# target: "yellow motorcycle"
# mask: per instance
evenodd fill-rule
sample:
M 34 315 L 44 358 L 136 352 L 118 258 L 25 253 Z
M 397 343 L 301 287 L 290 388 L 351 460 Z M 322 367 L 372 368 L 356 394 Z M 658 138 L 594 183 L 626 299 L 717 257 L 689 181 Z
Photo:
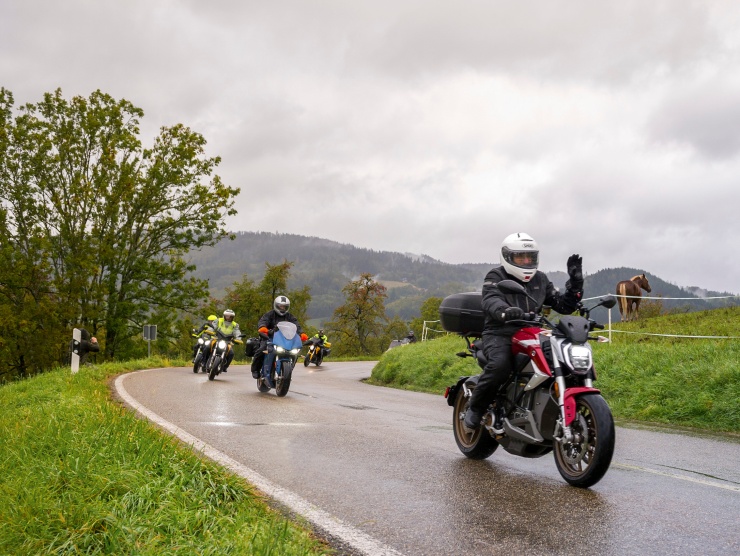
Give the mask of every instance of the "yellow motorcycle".
M 329 354 L 331 346 L 330 342 L 322 342 L 320 338 L 312 337 L 304 345 L 308 346 L 307 354 L 304 357 L 304 366 L 307 367 L 313 362 L 316 366 L 320 366 L 325 356 Z

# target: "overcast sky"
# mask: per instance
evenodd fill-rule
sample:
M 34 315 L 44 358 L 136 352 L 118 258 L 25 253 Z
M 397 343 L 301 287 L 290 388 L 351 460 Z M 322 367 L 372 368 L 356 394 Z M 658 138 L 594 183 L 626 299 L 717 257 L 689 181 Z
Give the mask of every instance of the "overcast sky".
M 99 90 L 143 108 L 142 138 L 147 146 L 160 127 L 183 123 L 206 137 L 209 154 L 223 157 L 217 173 L 230 185 L 242 188 L 236 204 L 239 214 L 228 221 L 231 230 L 283 232 L 322 237 L 366 248 L 424 254 L 449 263 L 475 262 L 498 263 L 500 241 L 511 232 L 526 231 L 540 243 L 542 270 L 564 270 L 568 254 L 581 253 L 586 273 L 617 266 L 636 267 L 675 284 L 740 293 L 740 1 L 637 1 L 355 0 L 161 0 L 0 0 L 0 84 L 14 93 L 16 105 L 41 101 L 43 93 L 60 88 L 66 98 Z

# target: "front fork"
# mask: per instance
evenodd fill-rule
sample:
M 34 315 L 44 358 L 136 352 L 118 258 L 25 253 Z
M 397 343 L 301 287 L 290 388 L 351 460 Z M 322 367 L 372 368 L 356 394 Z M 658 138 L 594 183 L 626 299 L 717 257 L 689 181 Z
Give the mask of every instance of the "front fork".
M 562 443 L 579 443 L 583 441 L 580 433 L 574 433 L 571 426 L 576 417 L 576 396 L 585 393 L 599 393 L 598 389 L 593 388 L 593 382 L 591 378 L 584 379 L 584 386 L 572 388 L 568 391 L 565 384 L 565 379 L 562 374 L 561 367 L 556 363 L 554 370 L 557 400 L 560 411 L 560 417 L 556 423 L 554 434 L 555 440 Z
M 560 417 L 557 422 L 554 433 L 554 438 L 559 442 L 571 443 L 574 442 L 580 442 L 580 435 L 576 434 L 572 431 L 571 425 L 576 416 L 576 405 L 573 397 L 575 393 L 571 391 L 570 395 L 566 396 L 567 389 L 561 367 L 557 357 L 553 357 L 554 363 L 553 368 L 553 372 L 555 379 L 555 388 L 557 396 L 557 401 L 560 412 Z M 575 389 L 579 391 L 598 391 L 593 388 L 593 382 L 591 378 L 584 379 L 584 387 Z

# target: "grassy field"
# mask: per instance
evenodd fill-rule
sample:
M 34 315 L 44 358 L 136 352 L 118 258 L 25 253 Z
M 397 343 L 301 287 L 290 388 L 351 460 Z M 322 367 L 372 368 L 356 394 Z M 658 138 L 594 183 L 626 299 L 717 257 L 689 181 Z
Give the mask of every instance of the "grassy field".
M 267 506 L 264 500 L 245 482 L 196 454 L 110 399 L 107 378 L 126 371 L 164 366 L 169 362 L 153 360 L 85 367 L 75 376 L 66 368 L 0 387 L 0 406 L 4 409 L 0 428 L 0 554 L 90 554 L 305 555 L 332 554 L 331 550 L 303 528 Z
M 647 334 L 662 334 L 708 336 L 740 336 L 740 307 L 657 317 L 630 323 L 615 324 L 612 343 L 593 344 L 598 379 L 596 384 L 610 405 L 616 419 L 629 420 L 698 428 L 719 432 L 740 433 L 740 339 L 666 338 Z M 479 369 L 472 359 L 456 357 L 454 353 L 465 350 L 465 341 L 457 336 L 452 335 L 430 341 L 409 345 L 386 352 L 374 369 L 370 381 L 375 384 L 440 394 L 461 376 L 479 373 Z

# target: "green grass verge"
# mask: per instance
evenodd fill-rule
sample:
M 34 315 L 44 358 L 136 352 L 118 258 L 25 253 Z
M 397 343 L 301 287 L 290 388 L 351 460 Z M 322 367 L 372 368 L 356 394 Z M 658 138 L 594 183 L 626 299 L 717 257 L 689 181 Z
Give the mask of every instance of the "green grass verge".
M 85 367 L 74 376 L 67 367 L 0 387 L 0 406 L 4 409 L 0 428 L 0 554 L 189 554 L 300 555 L 331 554 L 332 550 L 312 536 L 309 530 L 275 511 L 245 481 L 200 456 L 110 399 L 107 380 L 118 373 L 168 365 L 169 361 L 149 360 Z
M 724 339 L 666 338 L 653 336 L 613 333 L 613 343 L 603 344 L 593 343 L 598 380 L 596 384 L 610 405 L 615 418 L 697 428 L 720 432 L 740 432 L 740 339 Z M 457 358 L 454 353 L 465 350 L 465 341 L 456 335 L 396 348 L 385 353 L 373 370 L 369 383 L 440 394 L 461 376 L 476 374 L 480 371 L 471 358 Z M 613 327 L 618 330 L 666 334 L 716 336 L 740 336 L 740 307 L 657 317 L 633 323 L 621 323 Z

